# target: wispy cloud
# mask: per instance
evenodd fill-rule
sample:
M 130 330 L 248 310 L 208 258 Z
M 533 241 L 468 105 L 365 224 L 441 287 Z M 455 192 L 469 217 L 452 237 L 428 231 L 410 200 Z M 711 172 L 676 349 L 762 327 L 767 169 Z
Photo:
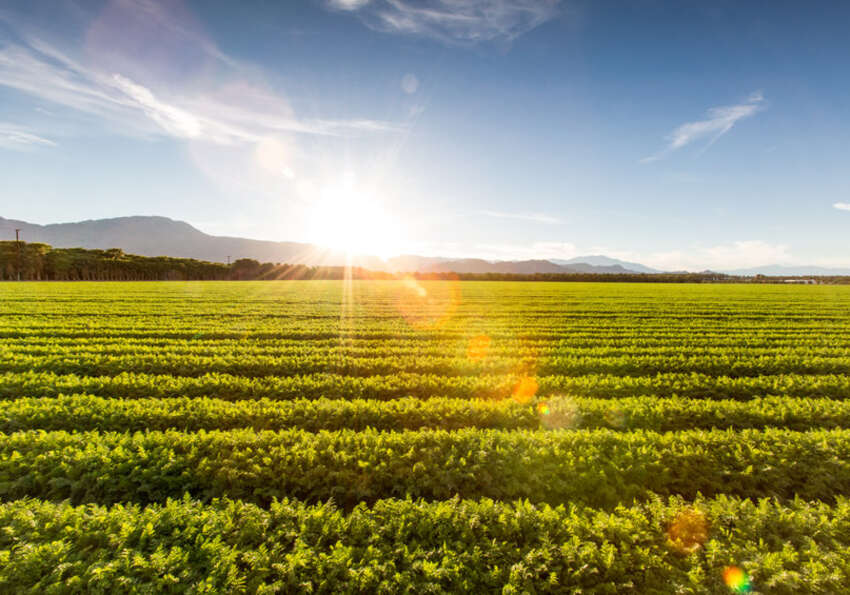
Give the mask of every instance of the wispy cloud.
M 850 203 L 837 202 L 833 204 L 834 208 L 839 210 L 850 211 Z
M 354 12 L 368 27 L 381 32 L 412 35 L 431 38 L 449 44 L 473 44 L 481 42 L 510 42 L 558 15 L 559 0 L 427 0 L 420 2 L 405 0 L 327 0 L 326 5 L 333 9 Z
M 669 144 L 662 151 L 639 160 L 644 163 L 655 161 L 698 140 L 709 139 L 706 146 L 710 146 L 723 135 L 730 131 L 739 120 L 752 116 L 763 108 L 764 97 L 760 90 L 751 94 L 745 102 L 737 105 L 709 108 L 706 119 L 685 123 L 677 127 L 668 137 Z
M 26 150 L 40 146 L 47 146 L 51 147 L 56 146 L 55 142 L 43 137 L 15 124 L 10 123 L 0 122 L 0 148 L 19 150 Z
M 741 240 L 721 244 L 706 246 L 693 246 L 687 249 L 650 252 L 622 251 L 600 247 L 580 248 L 571 242 L 543 241 L 526 244 L 506 244 L 444 245 L 431 248 L 429 254 L 451 257 L 475 257 L 491 260 L 567 259 L 591 253 L 603 253 L 610 257 L 641 264 L 665 271 L 701 271 L 706 270 L 723 271 L 778 264 L 783 265 L 801 264 L 792 255 L 788 246 L 784 244 L 775 244 L 759 240 Z
M 328 0 L 327 4 L 331 7 L 336 9 L 343 10 L 355 10 L 360 8 L 369 3 L 369 0 Z
M 568 242 L 548 241 L 541 241 L 528 244 L 483 244 L 467 245 L 455 244 L 451 245 L 447 244 L 428 252 L 435 255 L 457 258 L 480 258 L 493 261 L 502 260 L 570 259 L 579 254 L 574 244 Z
M 700 271 L 708 269 L 716 271 L 731 270 L 777 264 L 792 264 L 796 262 L 791 253 L 788 245 L 771 243 L 760 240 L 740 240 L 711 246 L 695 246 L 688 249 L 642 253 L 626 251 L 606 251 L 607 255 L 620 259 L 634 261 L 660 270 L 673 271 L 677 270 Z
M 174 136 L 193 138 L 197 137 L 202 133 L 203 129 L 200 119 L 190 112 L 158 100 L 150 90 L 116 73 L 112 78 L 116 87 L 122 91 L 137 104 L 148 117 L 160 126 L 163 131 Z
M 237 73 L 204 85 L 181 86 L 156 80 L 155 75 L 143 82 L 124 72 L 106 69 L 101 65 L 78 59 L 70 48 L 59 47 L 28 31 L 18 29 L 18 41 L 9 41 L 0 48 L 0 85 L 16 89 L 44 101 L 98 117 L 112 124 L 114 129 L 125 134 L 159 135 L 229 144 L 236 142 L 256 142 L 270 135 L 288 133 L 330 136 L 341 136 L 400 131 L 404 126 L 389 122 L 364 118 L 343 119 L 297 118 L 285 99 L 259 86 L 246 83 Z M 133 18 L 153 19 L 156 25 L 167 23 L 166 32 L 178 31 L 182 37 L 194 42 L 198 36 L 176 25 L 175 21 L 162 14 L 162 6 L 149 0 L 133 6 Z M 230 72 L 234 64 L 208 40 L 200 45 L 206 56 L 220 64 L 223 70 Z M 125 56 L 120 63 L 133 70 L 132 56 Z M 13 24 L 0 13 L 0 21 L 13 28 Z
M 549 215 L 538 213 L 516 213 L 488 210 L 479 211 L 480 214 L 490 217 L 496 218 L 520 220 L 548 224 L 561 224 L 564 222 L 560 219 Z

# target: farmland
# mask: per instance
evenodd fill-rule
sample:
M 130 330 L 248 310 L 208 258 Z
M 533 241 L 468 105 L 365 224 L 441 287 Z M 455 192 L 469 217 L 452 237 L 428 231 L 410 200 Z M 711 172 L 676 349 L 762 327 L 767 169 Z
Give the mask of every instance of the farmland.
M 5 283 L 0 291 L 0 591 L 58 592 L 187 589 L 199 592 L 552 592 L 843 592 L 850 585 L 850 287 L 827 286 L 409 281 Z

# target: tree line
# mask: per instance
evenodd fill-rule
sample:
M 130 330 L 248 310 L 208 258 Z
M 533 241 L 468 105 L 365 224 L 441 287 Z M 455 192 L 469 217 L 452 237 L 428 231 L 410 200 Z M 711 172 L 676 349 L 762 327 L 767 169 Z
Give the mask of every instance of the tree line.
M 109 249 L 55 248 L 47 244 L 10 241 L 0 241 L 0 280 L 91 281 L 195 280 L 297 280 L 358 278 L 363 279 L 394 279 L 395 275 L 356 268 L 348 270 L 344 267 L 322 267 L 273 263 L 261 263 L 253 259 L 241 259 L 229 264 L 163 256 L 151 257 L 128 254 L 117 248 Z
M 229 269 L 226 265 L 189 259 L 165 257 L 148 257 L 126 254 L 121 249 L 93 250 L 78 248 L 54 248 L 47 244 L 4 241 L 0 243 L 0 277 L 4 280 L 111 280 L 120 281 L 143 280 L 224 279 L 228 278 Z
M 164 256 L 150 257 L 123 253 L 121 249 L 54 248 L 47 244 L 10 241 L 0 241 L 0 280 L 109 281 L 176 280 L 329 280 L 360 279 L 391 280 L 403 276 L 423 280 L 533 281 L 576 282 L 632 282 L 699 283 L 736 282 L 775 283 L 802 277 L 738 277 L 711 272 L 695 273 L 624 273 L 606 274 L 584 273 L 540 273 L 532 274 L 486 273 L 424 272 L 400 274 L 354 267 L 332 266 L 311 266 L 300 264 L 272 263 L 243 258 L 228 264 Z M 830 284 L 849 284 L 850 277 L 819 277 L 818 282 Z

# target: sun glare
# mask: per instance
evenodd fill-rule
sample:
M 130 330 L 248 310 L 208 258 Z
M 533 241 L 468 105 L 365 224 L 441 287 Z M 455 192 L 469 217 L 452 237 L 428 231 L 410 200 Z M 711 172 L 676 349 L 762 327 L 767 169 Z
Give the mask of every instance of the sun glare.
M 320 193 L 316 202 L 311 209 L 310 220 L 310 237 L 312 241 L 321 246 L 352 255 L 371 255 L 386 258 L 400 254 L 402 237 L 399 222 L 393 219 L 378 201 L 374 193 L 357 187 L 350 176 L 340 183 L 326 186 Z

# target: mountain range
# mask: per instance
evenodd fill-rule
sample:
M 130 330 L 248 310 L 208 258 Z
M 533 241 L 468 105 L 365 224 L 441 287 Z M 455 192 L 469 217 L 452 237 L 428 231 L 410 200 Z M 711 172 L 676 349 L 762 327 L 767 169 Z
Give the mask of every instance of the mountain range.
M 374 270 L 433 272 L 530 274 L 537 273 L 624 273 L 637 272 L 612 259 L 600 265 L 577 262 L 561 264 L 546 260 L 504 261 L 493 262 L 481 259 L 458 259 L 412 255 L 402 255 L 385 260 L 369 255 L 349 255 L 312 244 L 296 242 L 277 242 L 207 234 L 185 222 L 157 216 L 133 216 L 43 225 L 0 217 L 0 238 L 8 240 L 15 238 L 15 228 L 20 230 L 22 240 L 29 242 L 42 242 L 58 248 L 73 248 L 100 249 L 119 248 L 128 253 L 150 256 L 171 256 L 215 262 L 235 261 L 240 258 L 249 258 L 264 262 L 303 264 L 314 266 L 339 266 L 350 262 L 355 265 Z
M 369 269 L 412 272 L 503 273 L 509 274 L 564 273 L 626 274 L 631 273 L 656 273 L 663 272 L 638 263 L 619 260 L 602 255 L 590 255 L 566 259 L 538 259 L 515 261 L 491 261 L 473 258 L 451 258 L 411 255 L 402 255 L 385 260 L 369 255 L 349 255 L 312 244 L 297 242 L 278 242 L 207 234 L 185 222 L 158 216 L 131 216 L 124 217 L 42 225 L 0 217 L 0 240 L 13 240 L 17 228 L 23 241 L 46 243 L 58 248 L 121 249 L 127 253 L 149 256 L 166 256 L 188 258 L 214 262 L 229 262 L 241 258 L 249 258 L 264 262 L 303 264 L 314 266 L 337 266 L 349 263 Z M 724 272 L 735 275 L 752 276 L 757 274 L 779 276 L 816 275 L 850 275 L 850 269 L 834 269 L 821 267 L 772 265 Z

